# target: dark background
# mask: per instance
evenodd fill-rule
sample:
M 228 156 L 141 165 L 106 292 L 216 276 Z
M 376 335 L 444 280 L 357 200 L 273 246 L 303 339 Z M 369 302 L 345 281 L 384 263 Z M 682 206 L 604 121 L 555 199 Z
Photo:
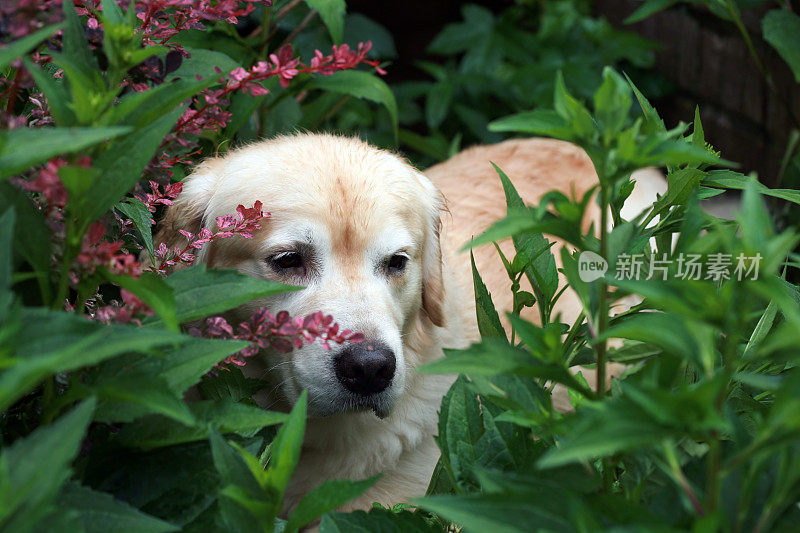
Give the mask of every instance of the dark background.
M 778 97 L 780 92 L 793 108 L 796 116 L 800 116 L 800 93 L 788 67 L 761 39 L 759 20 L 752 16 L 744 18 L 759 53 L 772 73 L 775 90 L 771 90 L 755 66 L 743 41 L 733 25 L 720 20 L 703 9 L 678 5 L 630 27 L 621 22 L 641 4 L 632 0 L 599 0 L 593 4 L 594 15 L 605 17 L 614 27 L 633 30 L 660 43 L 661 49 L 656 55 L 655 70 L 673 83 L 676 89 L 669 95 L 653 102 L 669 127 L 693 118 L 695 105 L 699 105 L 707 139 L 727 158 L 741 164 L 740 171 L 756 171 L 765 184 L 776 186 L 775 180 L 792 124 Z M 364 0 L 350 0 L 348 6 L 349 11 L 362 13 L 385 26 L 393 34 L 399 57 L 392 63 L 387 79 L 389 83 L 426 77 L 413 64 L 426 56 L 426 47 L 445 24 L 461 20 L 460 9 L 463 3 L 438 0 L 409 0 L 402 2 L 379 2 Z M 470 1 L 498 12 L 514 3 L 509 1 Z

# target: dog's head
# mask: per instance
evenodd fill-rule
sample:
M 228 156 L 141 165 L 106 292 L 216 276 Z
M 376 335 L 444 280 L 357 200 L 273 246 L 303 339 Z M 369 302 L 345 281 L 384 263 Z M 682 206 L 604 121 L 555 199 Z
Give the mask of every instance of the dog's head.
M 309 413 L 318 417 L 355 410 L 372 410 L 380 417 L 386 416 L 402 394 L 410 372 L 420 360 L 408 340 L 444 322 L 442 268 L 438 231 L 442 197 L 430 181 L 400 158 L 353 138 L 309 134 L 284 137 L 252 145 L 200 165 L 185 181 L 183 191 L 166 215 L 156 239 L 170 246 L 181 245 L 180 229 L 196 232 L 202 227 L 213 228 L 217 216 L 234 213 L 238 204 L 252 205 L 258 199 L 271 214 L 253 239 L 233 238 L 212 241 L 197 256 L 211 267 L 236 269 L 253 277 L 305 286 L 303 290 L 251 302 L 237 310 L 238 319 L 248 318 L 257 307 L 289 311 L 294 317 L 320 311 L 332 315 L 342 327 L 365 334 L 363 342 L 332 345 L 329 352 L 316 342 L 288 354 L 265 352 L 260 355 L 269 385 L 283 400 L 293 403 L 304 388 L 309 392 Z

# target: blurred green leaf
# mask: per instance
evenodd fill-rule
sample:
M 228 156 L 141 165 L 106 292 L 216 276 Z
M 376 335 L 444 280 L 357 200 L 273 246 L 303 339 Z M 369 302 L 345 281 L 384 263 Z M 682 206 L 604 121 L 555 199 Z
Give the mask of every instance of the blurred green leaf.
M 62 513 L 77 512 L 79 521 L 85 533 L 105 533 L 112 524 L 115 532 L 122 533 L 164 533 L 178 530 L 179 528 L 169 523 L 144 513 L 124 502 L 116 499 L 106 493 L 100 492 L 73 482 L 68 484 L 59 495 L 59 505 L 62 509 Z
M 794 75 L 796 82 L 800 83 L 800 16 L 787 9 L 776 9 L 768 12 L 762 21 L 763 37 L 779 54 L 784 61 L 788 64 Z
M 0 179 L 28 169 L 33 166 L 59 155 L 77 152 L 112 138 L 120 136 L 132 131 L 131 127 L 110 127 L 106 128 L 20 128 L 0 132 Z M 31 146 L 36 146 L 37 150 L 30 150 Z
M 8 44 L 0 50 L 0 70 L 4 69 L 18 58 L 28 53 L 64 26 L 64 22 L 46 27 L 19 39 Z
M 49 425 L 43 425 L 24 438 L 19 439 L 0 453 L 0 494 L 3 504 L 0 508 L 0 527 L 7 531 L 28 531 L 53 508 L 57 494 L 70 474 L 70 464 L 78 452 L 95 406 L 95 400 L 89 399 L 80 404 L 68 413 Z
M 329 76 L 316 77 L 309 82 L 309 87 L 329 92 L 349 95 L 373 101 L 384 106 L 390 115 L 396 138 L 399 123 L 397 105 L 394 95 L 386 83 L 375 75 L 367 72 L 355 70 L 343 70 Z
M 343 38 L 345 14 L 346 14 L 346 4 L 344 0 L 304 0 L 310 9 L 316 10 L 328 29 L 332 39 L 335 44 L 341 44 Z

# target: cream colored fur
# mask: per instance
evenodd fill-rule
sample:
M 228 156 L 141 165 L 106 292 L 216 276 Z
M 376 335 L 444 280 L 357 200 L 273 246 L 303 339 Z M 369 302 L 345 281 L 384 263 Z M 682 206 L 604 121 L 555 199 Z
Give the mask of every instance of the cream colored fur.
M 458 248 L 506 213 L 501 184 L 488 161 L 493 161 L 507 172 L 527 203 L 536 203 L 543 193 L 553 188 L 580 195 L 596 182 L 590 161 L 580 149 L 563 142 L 538 139 L 508 141 L 498 145 L 472 148 L 422 174 L 395 155 L 354 139 L 327 135 L 302 134 L 257 143 L 204 163 L 185 181 L 184 191 L 163 220 L 157 241 L 173 246 L 183 243 L 178 229 L 196 230 L 213 224 L 215 217 L 234 212 L 237 205 L 261 200 L 271 217 L 253 239 L 232 238 L 214 242 L 201 251 L 198 258 L 213 267 L 234 268 L 254 277 L 307 285 L 305 290 L 249 303 L 233 313 L 232 318 L 245 318 L 260 305 L 300 315 L 320 310 L 330 314 L 342 325 L 388 344 L 397 354 L 397 370 L 392 384 L 371 407 L 353 410 L 352 399 L 342 392 L 332 375 L 330 362 L 340 347 L 329 352 L 314 344 L 287 355 L 265 353 L 247 365 L 247 374 L 265 380 L 265 388 L 256 398 L 264 408 L 287 410 L 303 389 L 309 389 L 309 419 L 301 460 L 286 497 L 287 512 L 310 490 L 327 479 L 358 479 L 384 473 L 374 487 L 342 509 L 367 509 L 376 501 L 389 506 L 424 493 L 439 454 L 433 439 L 441 399 L 453 378 L 415 373 L 415 367 L 442 356 L 442 347 L 464 347 L 478 339 L 468 256 L 457 253 Z M 269 268 L 266 257 L 300 239 L 315 250 L 319 264 L 314 274 L 305 279 L 286 279 Z M 476 263 L 499 307 L 510 309 L 508 282 L 494 248 L 488 246 L 476 249 Z M 411 258 L 402 278 L 386 278 L 376 265 L 400 248 Z M 646 187 L 640 188 L 642 208 L 660 186 L 658 175 L 650 175 Z M 566 295 L 561 312 L 574 318 L 579 311 L 574 298 Z

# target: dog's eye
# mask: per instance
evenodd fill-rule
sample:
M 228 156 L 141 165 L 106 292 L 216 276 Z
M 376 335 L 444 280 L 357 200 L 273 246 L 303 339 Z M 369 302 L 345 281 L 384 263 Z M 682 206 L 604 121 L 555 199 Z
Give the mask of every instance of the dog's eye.
M 389 259 L 387 263 L 387 270 L 390 275 L 399 275 L 404 271 L 408 261 L 408 256 L 401 254 L 393 254 Z
M 273 269 L 282 274 L 291 275 L 303 275 L 305 270 L 304 260 L 302 255 L 297 252 L 285 252 L 276 255 L 268 259 L 268 262 Z

